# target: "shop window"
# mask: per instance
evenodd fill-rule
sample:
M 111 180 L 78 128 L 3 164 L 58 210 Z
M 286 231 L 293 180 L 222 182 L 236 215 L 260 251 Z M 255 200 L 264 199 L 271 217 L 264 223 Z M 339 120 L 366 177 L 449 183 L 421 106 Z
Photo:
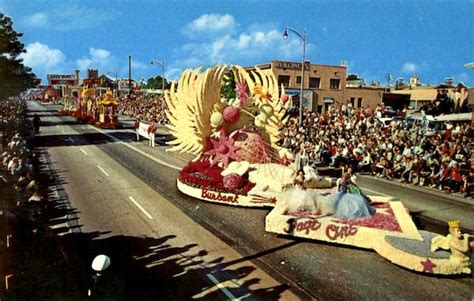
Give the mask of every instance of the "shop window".
M 278 84 L 279 86 L 283 85 L 285 87 L 289 87 L 290 80 L 290 76 L 285 76 L 282 75 L 278 76 Z
M 334 89 L 336 90 L 340 89 L 340 79 L 330 79 L 330 89 Z
M 320 78 L 312 77 L 310 77 L 309 80 L 309 87 L 312 88 L 319 88 L 320 86 Z

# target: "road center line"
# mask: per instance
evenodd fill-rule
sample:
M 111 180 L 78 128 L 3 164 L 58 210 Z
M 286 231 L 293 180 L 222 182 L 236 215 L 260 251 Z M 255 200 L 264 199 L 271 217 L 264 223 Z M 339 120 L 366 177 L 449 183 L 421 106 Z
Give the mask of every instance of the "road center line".
M 361 186 L 362 190 L 364 190 L 374 193 L 382 195 L 388 197 L 393 197 L 393 196 L 386 194 L 373 190 L 366 188 L 362 188 Z
M 118 142 L 131 149 L 154 161 L 160 164 L 179 171 L 181 168 L 168 163 L 161 160 L 141 150 L 134 146 L 122 141 L 115 137 L 102 130 L 98 129 L 93 126 L 89 125 L 89 127 L 105 135 L 113 140 L 113 141 Z
M 83 155 L 87 155 L 87 152 L 82 148 L 79 149 L 85 154 Z
M 206 275 L 221 291 L 231 300 L 236 300 L 237 298 L 224 286 L 211 274 L 206 274 Z
M 98 170 L 101 170 L 102 174 L 103 172 L 108 178 L 109 174 L 99 165 L 96 166 L 100 169 Z
M 131 196 L 129 196 L 129 200 L 130 198 L 131 202 L 133 202 L 135 206 L 143 212 L 149 219 L 153 219 L 153 218 L 139 203 Z

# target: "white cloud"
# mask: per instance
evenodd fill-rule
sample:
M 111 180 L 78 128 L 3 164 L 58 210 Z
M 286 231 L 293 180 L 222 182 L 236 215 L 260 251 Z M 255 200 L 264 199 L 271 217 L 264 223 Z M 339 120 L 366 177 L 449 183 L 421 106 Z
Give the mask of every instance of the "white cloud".
M 103 49 L 90 47 L 89 50 L 89 56 L 84 56 L 80 58 L 75 61 L 76 66 L 81 70 L 84 71 L 90 68 L 95 69 L 99 69 L 99 72 L 103 73 L 107 73 L 110 69 L 115 69 L 117 65 L 117 61 L 116 57 L 112 55 L 110 51 Z
M 43 12 L 38 12 L 32 15 L 28 16 L 27 16 L 22 19 L 22 22 L 26 25 L 32 27 L 39 27 L 46 26 L 48 22 L 48 16 Z
M 19 56 L 24 60 L 24 64 L 33 68 L 44 68 L 45 70 L 49 70 L 54 69 L 58 67 L 66 61 L 66 57 L 61 50 L 51 48 L 48 46 L 39 42 L 33 42 L 35 43 L 28 44 L 25 49 L 27 53 L 23 53 Z
M 23 59 L 24 65 L 32 68 L 34 73 L 40 78 L 45 79 L 47 74 L 52 73 L 61 73 L 68 69 L 67 67 L 68 63 L 67 63 L 65 54 L 61 50 L 57 49 L 51 48 L 47 45 L 43 44 L 39 42 L 29 43 L 25 48 L 26 52 L 21 54 L 20 54 L 19 58 Z
M 229 15 L 222 16 L 216 15 L 203 15 L 185 26 L 182 31 L 184 35 L 194 39 L 180 46 L 174 55 L 178 58 L 169 64 L 167 75 L 170 79 L 177 79 L 184 69 L 202 66 L 206 67 L 217 64 L 232 64 L 249 65 L 267 62 L 274 59 L 291 60 L 301 60 L 301 43 L 299 37 L 293 36 L 286 40 L 282 39 L 282 30 L 278 24 L 270 23 L 255 23 L 250 25 L 244 30 L 238 31 L 237 23 L 233 17 Z M 313 52 L 316 46 L 308 42 L 306 46 L 307 53 Z M 191 36 L 190 33 L 196 33 L 201 30 L 203 34 L 195 34 Z
M 251 24 L 248 29 L 238 33 L 219 34 L 210 40 L 203 38 L 203 41 L 184 43 L 177 52 L 178 59 L 173 62 L 170 67 L 176 70 L 183 70 L 187 68 L 194 68 L 200 65 L 208 66 L 221 63 L 246 64 L 253 64 L 267 62 L 272 59 L 301 60 L 301 41 L 296 37 L 292 37 L 287 40 L 282 39 L 282 32 L 277 29 L 277 25 L 271 24 L 267 24 L 260 30 L 254 30 L 258 27 Z M 307 44 L 307 52 L 313 51 L 315 47 L 311 44 Z
M 412 62 L 406 62 L 403 64 L 402 71 L 405 73 L 413 73 L 418 71 L 419 69 L 418 65 Z
M 224 34 L 233 32 L 237 25 L 235 21 L 234 17 L 228 14 L 223 15 L 213 14 L 205 14 L 187 24 L 181 31 L 187 36 L 197 38 L 204 36 L 215 35 L 215 34 L 224 33 Z
M 32 15 L 24 17 L 21 21 L 25 26 L 32 27 L 43 27 L 47 25 L 48 30 L 65 31 L 79 30 L 97 27 L 105 22 L 114 18 L 118 13 L 111 9 L 106 11 L 99 10 L 85 6 L 62 4 L 64 5 L 58 5 L 47 12 L 38 12 Z
M 90 55 L 93 57 L 100 59 L 104 59 L 108 58 L 111 54 L 110 51 L 109 51 L 102 49 L 90 48 Z

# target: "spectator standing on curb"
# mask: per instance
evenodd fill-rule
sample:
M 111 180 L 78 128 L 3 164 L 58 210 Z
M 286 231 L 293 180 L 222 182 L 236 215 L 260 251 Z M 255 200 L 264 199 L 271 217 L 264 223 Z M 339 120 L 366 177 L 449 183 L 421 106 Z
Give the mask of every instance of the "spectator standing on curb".
M 157 129 L 155 122 L 155 119 L 149 126 L 147 130 L 149 137 L 149 146 L 153 147 L 154 149 L 155 145 L 155 133 Z
M 41 122 L 40 117 L 36 114 L 34 114 L 34 116 L 32 120 L 32 122 L 35 132 L 35 134 L 38 134 L 39 132 Z
M 139 127 L 140 123 L 139 119 L 136 119 L 134 123 L 134 128 L 136 133 L 136 137 L 137 141 L 140 141 L 139 131 Z

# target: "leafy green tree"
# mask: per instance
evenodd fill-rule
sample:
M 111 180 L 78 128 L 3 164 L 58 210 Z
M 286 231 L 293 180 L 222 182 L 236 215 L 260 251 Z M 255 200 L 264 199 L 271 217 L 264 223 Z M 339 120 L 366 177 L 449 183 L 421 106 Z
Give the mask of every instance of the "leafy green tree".
M 347 80 L 359 80 L 358 75 L 356 74 L 350 74 L 347 76 Z
M 22 59 L 18 58 L 21 53 L 25 52 L 24 45 L 18 40 L 24 34 L 16 32 L 13 28 L 13 22 L 11 18 L 0 12 L 0 98 L 3 98 L 16 95 L 27 89 L 35 86 L 36 78 L 30 67 L 23 66 Z
M 162 89 L 163 85 L 163 77 L 158 75 L 157 76 L 149 78 L 143 86 L 143 88 L 148 89 L 158 89 L 156 90 Z M 169 88 L 171 84 L 165 79 L 165 89 L 169 89 Z
M 235 85 L 236 85 L 235 77 L 233 72 L 229 70 L 225 75 L 224 77 L 223 84 L 221 88 L 221 96 L 226 99 L 235 99 L 236 97 Z

